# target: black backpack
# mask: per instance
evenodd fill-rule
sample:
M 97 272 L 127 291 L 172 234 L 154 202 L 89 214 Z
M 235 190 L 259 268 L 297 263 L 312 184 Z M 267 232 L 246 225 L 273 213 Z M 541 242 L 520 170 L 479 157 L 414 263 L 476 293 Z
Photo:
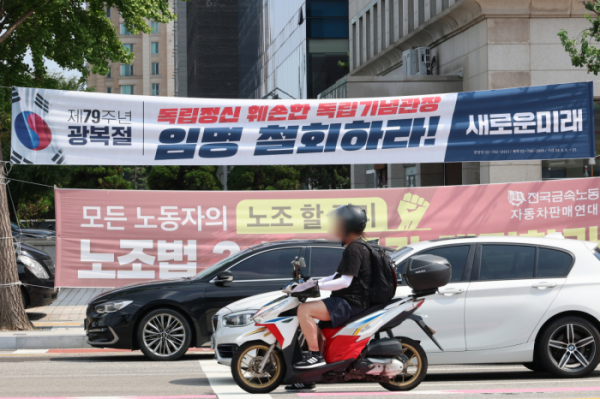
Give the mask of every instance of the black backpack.
M 388 302 L 392 300 L 396 293 L 397 281 L 397 276 L 390 257 L 383 247 L 374 247 L 363 241 L 358 241 L 365 245 L 371 254 L 372 281 L 370 288 L 366 283 L 361 280 L 360 281 L 363 286 L 367 291 L 370 299 L 371 306 Z

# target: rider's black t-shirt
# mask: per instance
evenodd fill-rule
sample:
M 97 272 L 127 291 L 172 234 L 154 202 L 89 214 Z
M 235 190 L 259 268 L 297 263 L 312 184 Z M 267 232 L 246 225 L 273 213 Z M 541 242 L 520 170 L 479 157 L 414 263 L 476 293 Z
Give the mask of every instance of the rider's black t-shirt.
M 336 278 L 346 275 L 353 276 L 352 282 L 348 288 L 343 289 L 332 292 L 331 297 L 340 297 L 346 300 L 352 306 L 363 308 L 367 308 L 369 304 L 368 294 L 365 287 L 370 287 L 372 279 L 371 260 L 370 250 L 362 243 L 355 241 L 348 244 L 343 254 L 341 262 L 336 271 Z M 364 282 L 364 286 L 361 282 Z

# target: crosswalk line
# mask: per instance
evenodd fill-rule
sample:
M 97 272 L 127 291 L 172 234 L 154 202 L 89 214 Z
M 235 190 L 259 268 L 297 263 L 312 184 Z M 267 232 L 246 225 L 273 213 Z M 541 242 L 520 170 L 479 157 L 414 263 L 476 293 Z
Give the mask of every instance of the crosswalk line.
M 244 399 L 271 399 L 271 395 L 267 394 L 251 394 L 241 389 L 234 381 L 229 367 L 218 364 L 216 360 L 201 360 L 199 363 L 201 368 L 209 382 L 212 389 L 219 399 L 227 398 Z

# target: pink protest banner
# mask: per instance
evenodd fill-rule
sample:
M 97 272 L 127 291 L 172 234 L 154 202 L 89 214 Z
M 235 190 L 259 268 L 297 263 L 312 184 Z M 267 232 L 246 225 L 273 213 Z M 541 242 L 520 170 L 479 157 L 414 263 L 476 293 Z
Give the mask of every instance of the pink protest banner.
M 324 191 L 198 192 L 79 190 L 56 189 L 57 237 L 56 285 L 63 287 L 116 287 L 142 281 L 189 276 L 240 250 L 265 241 L 327 237 L 327 214 L 337 206 L 350 203 L 364 207 L 369 219 L 366 231 L 369 238 L 379 238 L 382 244 L 397 248 L 422 240 L 463 235 L 508 235 L 543 236 L 552 232 L 561 232 L 569 238 L 598 241 L 600 189 L 600 177 L 557 181 L 466 186 Z

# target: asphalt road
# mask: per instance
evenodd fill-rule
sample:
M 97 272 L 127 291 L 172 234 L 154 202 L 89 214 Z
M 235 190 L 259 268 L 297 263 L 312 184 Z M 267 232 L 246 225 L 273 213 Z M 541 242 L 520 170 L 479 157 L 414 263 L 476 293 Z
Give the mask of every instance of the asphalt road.
M 139 353 L 45 353 L 41 351 L 19 351 L 15 353 L 0 352 L 0 398 L 54 398 L 89 397 L 143 399 L 275 398 L 323 397 L 364 398 L 393 398 L 399 396 L 426 398 L 439 398 L 441 394 L 459 398 L 495 397 L 542 398 L 600 398 L 600 370 L 583 379 L 556 379 L 549 375 L 533 373 L 518 365 L 450 366 L 431 366 L 426 380 L 415 390 L 407 394 L 389 393 L 376 384 L 364 383 L 351 383 L 319 386 L 316 393 L 304 394 L 287 394 L 281 387 L 269 395 L 249 395 L 239 389 L 233 381 L 228 368 L 218 365 L 212 359 L 212 355 L 197 353 L 186 355 L 183 360 L 174 362 L 154 362 L 147 360 Z

